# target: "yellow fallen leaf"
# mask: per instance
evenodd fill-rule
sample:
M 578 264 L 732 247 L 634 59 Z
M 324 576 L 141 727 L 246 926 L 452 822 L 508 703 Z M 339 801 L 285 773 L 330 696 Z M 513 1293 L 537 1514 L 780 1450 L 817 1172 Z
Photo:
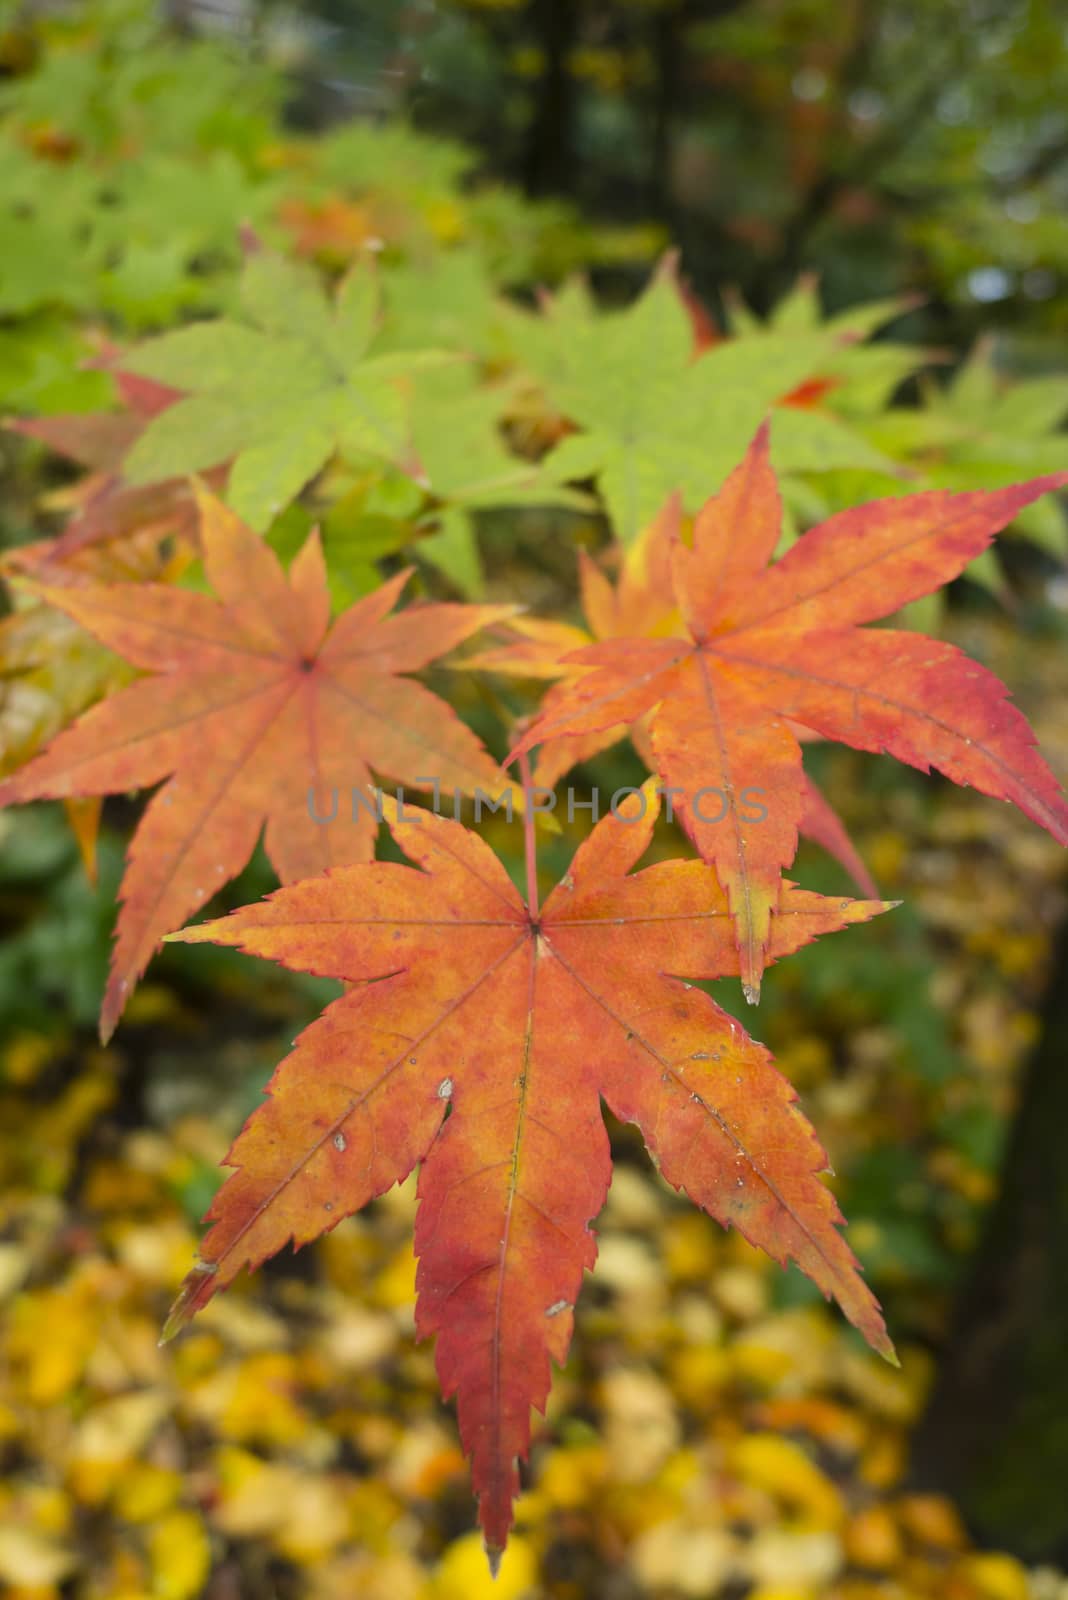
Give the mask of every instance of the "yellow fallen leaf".
M 844 1546 L 850 1563 L 865 1570 L 890 1571 L 900 1563 L 903 1555 L 902 1540 L 893 1516 L 885 1506 L 874 1505 L 856 1513 L 850 1520 L 844 1532 Z
M 241 1443 L 258 1443 L 277 1446 L 294 1445 L 306 1441 L 310 1420 L 297 1402 L 295 1359 L 289 1352 L 271 1351 L 249 1356 L 239 1362 L 229 1363 L 190 1391 L 188 1399 L 191 1410 L 202 1420 L 214 1425 L 223 1438 Z
M 841 1524 L 846 1513 L 841 1496 L 834 1485 L 798 1444 L 770 1433 L 747 1435 L 737 1441 L 729 1451 L 727 1461 L 729 1470 L 747 1482 L 775 1496 L 798 1520 L 799 1524 L 811 1529 L 833 1529 Z
M 58 1288 L 20 1296 L 13 1304 L 7 1342 L 7 1354 L 17 1375 L 25 1387 L 25 1398 L 34 1406 L 48 1407 L 64 1399 L 75 1386 L 97 1343 L 102 1307 L 93 1293 L 93 1281 L 88 1273 Z
M 153 1600 L 192 1600 L 201 1593 L 211 1567 L 211 1552 L 206 1532 L 198 1516 L 191 1511 L 178 1509 L 170 1512 L 153 1526 L 148 1541 L 153 1580 Z
M 19 1486 L 17 1497 L 20 1520 L 33 1526 L 37 1532 L 56 1537 L 68 1534 L 71 1530 L 74 1513 L 74 1507 L 68 1494 L 57 1486 L 40 1483 L 32 1483 Z
M 56 1040 L 45 1035 L 34 1033 L 17 1033 L 10 1039 L 3 1052 L 3 1076 L 8 1084 L 22 1086 L 35 1082 L 41 1071 L 56 1055 Z
M 688 1281 L 707 1285 L 717 1268 L 719 1241 L 709 1219 L 697 1213 L 683 1213 L 669 1218 L 661 1236 L 665 1268 L 671 1281 Z
M 791 1375 L 794 1366 L 787 1351 L 754 1342 L 736 1344 L 729 1350 L 729 1359 L 735 1376 L 757 1389 L 771 1391 Z
M 145 1462 L 140 1462 L 127 1470 L 116 1485 L 112 1501 L 116 1516 L 127 1522 L 140 1523 L 152 1521 L 173 1506 L 182 1492 L 183 1478 L 178 1471 Z
M 604 1430 L 605 1446 L 612 1476 L 619 1482 L 638 1483 L 653 1477 L 677 1445 L 679 1437 L 679 1421 L 674 1398 L 665 1384 L 651 1371 L 621 1368 L 607 1374 L 600 1384 L 600 1395 L 605 1417 Z
M 492 1578 L 481 1538 L 475 1533 L 469 1533 L 454 1542 L 446 1551 L 432 1580 L 431 1591 L 434 1600 L 521 1600 L 534 1590 L 537 1580 L 537 1562 L 530 1542 L 513 1533 L 503 1554 L 496 1579 Z
M 299 1564 L 314 1563 L 336 1549 L 350 1534 L 350 1517 L 342 1488 L 334 1478 L 306 1472 L 286 1464 L 267 1462 L 245 1450 L 230 1449 L 220 1451 L 217 1459 L 220 1487 L 215 1523 L 222 1531 L 240 1537 L 264 1538 L 289 1559 Z
M 415 1421 L 406 1429 L 385 1463 L 385 1481 L 393 1492 L 406 1496 L 432 1496 L 434 1483 L 444 1461 L 448 1461 L 445 1476 L 455 1471 L 457 1458 L 463 1464 L 453 1438 L 436 1420 Z
M 32 1264 L 30 1253 L 26 1247 L 15 1243 L 0 1243 L 0 1304 L 6 1300 L 20 1288 Z
M 362 1478 L 355 1481 L 348 1479 L 337 1479 L 347 1509 L 348 1527 L 347 1543 L 373 1555 L 386 1556 L 393 1547 L 393 1528 L 403 1516 L 404 1508 L 402 1501 L 382 1482 L 374 1478 Z
M 817 1308 L 792 1308 L 748 1324 L 732 1341 L 730 1351 L 738 1376 L 772 1390 L 788 1377 L 792 1394 L 820 1387 L 835 1375 L 841 1346 L 832 1322 Z
M 757 1408 L 755 1418 L 762 1426 L 779 1433 L 802 1431 L 840 1453 L 849 1455 L 859 1452 L 865 1443 L 867 1428 L 864 1418 L 855 1412 L 835 1402 L 816 1395 L 774 1398 Z
M 859 1474 L 863 1481 L 873 1488 L 885 1490 L 900 1482 L 906 1470 L 907 1456 L 904 1439 L 899 1432 L 884 1429 L 875 1433 L 865 1450 L 859 1466 Z
M 593 1494 L 604 1480 L 607 1470 L 606 1451 L 598 1443 L 570 1449 L 554 1449 L 543 1462 L 536 1486 L 537 1497 L 551 1507 L 574 1509 L 588 1505 Z
M 776 1584 L 770 1585 L 760 1585 L 749 1591 L 746 1600 L 819 1600 L 817 1590 L 810 1585 Z
M 239 1295 L 215 1297 L 200 1315 L 199 1324 L 202 1331 L 209 1330 L 221 1334 L 231 1346 L 248 1353 L 263 1352 L 273 1353 L 286 1345 L 288 1338 L 286 1323 L 262 1305 Z M 183 1270 L 188 1270 L 188 1256 Z
M 934 1494 L 916 1494 L 902 1497 L 896 1504 L 897 1517 L 904 1531 L 920 1543 L 944 1551 L 960 1551 L 967 1547 L 968 1537 L 959 1514 L 951 1502 L 942 1496 Z
M 619 1164 L 613 1173 L 606 1203 L 599 1220 L 599 1229 L 613 1228 L 653 1230 L 660 1226 L 663 1207 L 662 1194 L 647 1177 L 636 1169 Z
M 834 1580 L 845 1562 L 840 1542 L 834 1534 L 827 1532 L 794 1533 L 775 1528 L 760 1531 L 743 1553 L 742 1564 L 756 1583 L 771 1587 L 793 1584 L 809 1585 L 817 1590 Z
M 683 1519 L 656 1523 L 638 1537 L 630 1549 L 630 1564 L 644 1588 L 651 1590 L 669 1589 L 682 1595 L 696 1598 L 714 1594 L 731 1575 L 735 1565 L 736 1542 L 728 1532 L 715 1528 L 692 1528 Z
M 5 1583 L 27 1589 L 49 1590 L 61 1582 L 75 1569 L 77 1563 L 74 1555 L 42 1534 L 28 1527 L 2 1523 L 0 1527 L 0 1577 Z
M 768 1305 L 769 1286 L 764 1274 L 747 1266 L 727 1266 L 719 1269 L 713 1277 L 711 1286 L 718 1306 L 729 1316 L 740 1322 L 750 1322 L 764 1313 Z
M 146 1391 L 132 1393 L 99 1402 L 90 1409 L 79 1426 L 72 1445 L 71 1458 L 75 1463 L 85 1461 L 103 1461 L 121 1463 L 132 1459 L 141 1453 L 170 1406 L 169 1396 L 161 1392 Z
M 894 1422 L 909 1423 L 915 1420 L 921 1410 L 931 1376 L 931 1363 L 924 1353 L 913 1346 L 900 1351 L 901 1367 L 894 1368 L 852 1345 L 843 1345 L 839 1355 L 838 1376 L 841 1383 L 863 1406 L 878 1415 Z
M 732 1360 L 727 1350 L 713 1345 L 688 1347 L 674 1353 L 669 1360 L 669 1373 L 672 1390 L 682 1404 L 701 1410 L 707 1409 L 729 1381 L 732 1373 Z
M 428 1586 L 424 1567 L 406 1551 L 391 1551 L 383 1555 L 370 1555 L 365 1549 L 347 1551 L 316 1567 L 308 1593 L 309 1600 L 428 1600 Z
M 372 1287 L 372 1296 L 375 1304 L 389 1310 L 414 1307 L 416 1262 L 413 1250 L 409 1242 L 396 1251 L 384 1270 L 379 1274 Z
M 646 1299 L 659 1304 L 664 1298 L 663 1266 L 646 1241 L 633 1235 L 621 1233 L 608 1233 L 599 1242 L 598 1256 L 594 1271 L 594 1280 L 598 1287 L 632 1299 Z
M 965 1557 L 956 1570 L 971 1584 L 977 1600 L 1029 1600 L 1031 1590 L 1026 1569 L 1011 1556 L 997 1553 L 981 1553 Z
M 171 1289 L 179 1285 L 187 1272 L 193 1241 L 189 1227 L 181 1220 L 169 1219 L 165 1222 L 123 1224 L 115 1229 L 113 1236 L 116 1253 L 120 1261 L 144 1283 Z
M 324 1309 L 332 1314 L 321 1335 L 321 1348 L 332 1365 L 342 1371 L 359 1372 L 372 1369 L 391 1352 L 397 1343 L 398 1331 L 395 1320 L 383 1311 L 374 1311 L 366 1307 L 348 1303 L 339 1296 L 336 1300 L 325 1299 Z

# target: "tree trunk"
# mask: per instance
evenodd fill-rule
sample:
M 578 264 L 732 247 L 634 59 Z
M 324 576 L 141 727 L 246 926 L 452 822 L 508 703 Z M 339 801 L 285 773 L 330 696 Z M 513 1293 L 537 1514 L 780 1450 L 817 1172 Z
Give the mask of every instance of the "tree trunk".
M 527 193 L 533 196 L 570 192 L 573 186 L 573 129 L 575 110 L 575 83 L 570 71 L 569 57 L 577 36 L 579 0 L 530 0 L 530 15 L 533 28 L 545 57 L 545 71 L 539 85 L 537 106 L 527 134 L 524 180 Z
M 1068 997 L 1068 922 L 1060 928 L 1038 1043 L 1026 1070 L 999 1188 L 971 1274 L 957 1306 L 951 1340 L 927 1412 L 914 1439 L 913 1480 L 954 1496 L 979 1538 L 1031 1561 L 1068 1562 Z

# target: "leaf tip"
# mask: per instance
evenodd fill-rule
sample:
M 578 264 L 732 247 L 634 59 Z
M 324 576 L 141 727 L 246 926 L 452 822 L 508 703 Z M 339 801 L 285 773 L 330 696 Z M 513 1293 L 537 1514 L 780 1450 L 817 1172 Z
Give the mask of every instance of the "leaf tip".
M 767 412 L 754 435 L 751 447 L 752 451 L 764 454 L 768 453 L 770 449 L 770 436 L 772 420 L 772 414 Z
M 158 1344 L 161 1347 L 169 1342 L 185 1327 L 213 1295 L 218 1267 L 211 1262 L 197 1261 L 188 1274 L 164 1324 Z
M 669 247 L 663 254 L 658 262 L 654 271 L 654 278 L 660 280 L 677 281 L 681 253 L 678 247 Z
M 217 940 L 217 929 L 229 918 L 220 918 L 174 930 L 160 937 L 162 943 L 193 943 Z

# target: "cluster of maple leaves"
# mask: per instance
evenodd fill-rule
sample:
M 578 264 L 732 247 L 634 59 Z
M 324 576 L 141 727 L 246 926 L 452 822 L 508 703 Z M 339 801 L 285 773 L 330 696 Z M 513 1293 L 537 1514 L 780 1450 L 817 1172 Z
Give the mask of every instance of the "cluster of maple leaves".
M 795 1261 L 882 1354 L 894 1355 L 877 1305 L 844 1239 L 820 1144 L 770 1057 L 696 983 L 736 975 L 755 1002 L 764 968 L 814 939 L 885 910 L 834 812 L 803 773 L 802 743 L 816 736 L 879 752 L 1009 801 L 1068 844 L 1068 804 L 1001 682 L 947 643 L 890 628 L 862 629 L 955 577 L 1025 505 L 1068 482 L 1068 472 L 990 493 L 931 492 L 870 503 L 829 518 L 773 562 L 783 517 L 764 426 L 727 482 L 689 524 L 677 496 L 625 553 L 617 585 L 586 557 L 580 575 L 589 633 L 498 605 L 420 604 L 395 612 L 409 573 L 394 576 L 333 619 L 322 548 L 314 533 L 289 566 L 204 484 L 130 485 L 117 469 L 140 424 L 105 418 L 84 453 L 97 476 L 57 554 L 77 552 L 107 524 L 195 527 L 211 594 L 156 583 L 96 583 L 43 560 L 30 568 L 39 594 L 138 670 L 0 786 L 0 803 L 94 796 L 156 786 L 130 843 L 100 1031 L 107 1038 L 162 939 L 221 943 L 349 986 L 295 1043 L 227 1158 L 233 1171 L 208 1213 L 212 1224 L 166 1328 L 171 1334 L 242 1270 L 324 1233 L 419 1166 L 417 1331 L 434 1336 L 442 1390 L 456 1399 L 491 1561 L 505 1547 L 534 1407 L 544 1409 L 553 1361 L 563 1363 L 612 1168 L 601 1104 L 638 1128 L 666 1181 L 781 1262 Z M 406 787 L 497 793 L 537 747 L 536 781 L 551 786 L 573 766 L 628 733 L 654 775 L 593 828 L 562 881 L 540 905 L 532 821 L 526 817 L 527 898 L 483 839 L 453 819 L 382 803 L 407 865 L 374 861 L 377 828 L 370 805 L 335 827 L 317 822 L 308 797 L 367 790 L 375 777 Z M 461 665 L 552 680 L 540 710 L 500 766 L 450 706 L 411 676 L 486 627 L 497 642 Z M 283 889 L 225 918 L 175 932 L 246 864 L 261 833 Z M 822 842 L 855 874 L 867 899 L 826 899 L 786 880 L 801 830 Z M 666 794 L 697 852 L 638 870 Z M 145 378 L 126 377 L 128 401 L 142 420 L 168 408 L 174 396 Z M 713 787 L 727 800 L 722 819 L 710 823 L 694 798 Z M 767 816 L 747 821 L 739 795 L 761 789 Z

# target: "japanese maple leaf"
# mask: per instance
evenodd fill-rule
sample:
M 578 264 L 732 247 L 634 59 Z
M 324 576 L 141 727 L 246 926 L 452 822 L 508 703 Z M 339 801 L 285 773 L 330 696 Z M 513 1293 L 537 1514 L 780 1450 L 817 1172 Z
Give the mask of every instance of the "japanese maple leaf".
M 568 707 L 572 684 L 584 674 L 573 654 L 592 641 L 634 637 L 659 638 L 686 634 L 672 585 L 671 544 L 680 512 L 674 501 L 623 554 L 618 583 L 614 586 L 584 550 L 579 551 L 581 599 L 589 632 L 563 622 L 523 617 L 510 618 L 506 629 L 517 637 L 515 642 L 480 652 L 459 664 L 466 668 L 505 671 L 521 676 L 564 679 L 547 692 L 541 709 L 546 718 Z M 537 784 L 551 791 L 572 766 L 594 758 L 629 733 L 636 749 L 650 770 L 658 765 L 649 738 L 646 716 L 631 725 L 619 724 L 577 736 L 548 737 L 539 749 L 534 775 Z M 809 775 L 802 773 L 799 832 L 820 846 L 844 867 L 865 895 L 876 898 L 878 890 L 838 814 Z M 797 724 L 793 729 L 802 743 L 817 736 Z
M 726 337 L 701 297 L 686 279 L 676 278 L 677 292 L 690 319 L 693 335 L 693 348 L 695 357 L 723 342 Z M 838 386 L 840 379 L 833 375 L 809 377 L 777 401 L 782 406 L 806 409 L 817 407 L 824 398 Z
M 672 556 L 674 591 L 687 633 L 683 639 L 616 638 L 574 651 L 566 660 L 584 673 L 560 688 L 517 745 L 514 755 L 563 734 L 586 736 L 651 713 L 648 727 L 654 763 L 695 845 L 720 876 L 735 919 L 743 983 L 749 999 L 758 999 L 781 870 L 794 858 L 804 796 L 800 744 L 791 722 L 859 749 L 881 751 L 1014 804 L 1068 844 L 1068 806 L 1023 717 L 1009 702 L 1004 684 L 949 643 L 887 628 L 862 632 L 856 625 L 885 616 L 954 577 L 1024 505 L 1068 482 L 1067 472 L 991 493 L 928 493 L 876 501 L 837 515 L 805 534 L 777 563 L 767 566 L 780 536 L 780 502 L 764 425 L 744 460 L 696 518 L 692 548 L 676 538 Z
M 0 787 L 0 803 L 120 792 L 170 779 L 150 802 L 131 840 L 101 1027 L 104 1039 L 111 1035 L 130 990 L 165 935 L 246 865 L 265 822 L 266 851 L 283 882 L 310 876 L 330 865 L 367 860 L 372 856 L 377 822 L 368 807 L 350 806 L 350 793 L 368 786 L 369 769 L 406 784 L 499 792 L 507 782 L 480 742 L 439 697 L 407 677 L 487 623 L 509 614 L 512 607 L 429 604 L 389 617 L 411 571 L 402 572 L 346 610 L 332 625 L 319 536 L 312 534 L 286 576 L 274 552 L 212 496 L 201 495 L 204 568 L 217 598 L 154 584 L 44 587 L 38 592 L 128 660 L 151 673 L 93 708 Z
M 418 1334 L 437 1334 L 436 1365 L 446 1397 L 457 1395 L 461 1439 L 471 1458 L 486 1544 L 492 1556 L 504 1546 L 531 1433 L 531 1407 L 544 1411 L 554 1362 L 566 1359 L 582 1276 L 597 1252 L 589 1224 L 602 1207 L 610 1179 L 610 1148 L 599 1101 L 638 1128 L 667 1182 L 782 1263 L 793 1259 L 881 1352 L 893 1354 L 878 1308 L 840 1231 L 841 1214 L 819 1177 L 827 1159 L 767 1052 L 689 981 L 739 973 L 726 899 L 714 873 L 700 860 L 661 862 L 630 875 L 649 841 L 659 806 L 653 779 L 595 827 L 542 910 L 538 906 L 530 828 L 527 904 L 486 842 L 449 819 L 385 806 L 393 836 L 414 866 L 380 863 L 338 869 L 172 938 L 222 944 L 355 985 L 300 1036 L 226 1159 L 235 1170 L 210 1207 L 211 1228 L 164 1331 L 169 1337 L 243 1269 L 325 1232 L 422 1163 L 416 1226 Z M 773 916 L 769 960 L 884 909 L 881 903 L 829 900 L 782 883 Z
M 195 537 L 196 503 L 188 478 L 171 478 L 137 487 L 124 483 L 121 464 L 150 422 L 182 398 L 178 391 L 129 373 L 109 361 L 125 410 L 50 416 L 13 421 L 10 428 L 47 445 L 52 450 L 89 469 L 81 481 L 49 497 L 51 504 L 71 511 L 64 531 L 49 547 L 46 558 L 53 564 L 92 546 L 154 529 L 158 536 L 171 535 L 188 540 Z M 225 468 L 204 475 L 206 481 L 217 487 L 225 475 Z
M 867 469 L 898 477 L 899 465 L 828 408 L 793 403 L 806 395 L 801 386 L 865 363 L 856 341 L 891 314 L 886 308 L 865 307 L 824 324 L 816 317 L 790 318 L 767 328 L 754 320 L 737 336 L 696 350 L 691 313 L 678 289 L 676 256 L 667 255 L 638 299 L 624 310 L 599 311 L 582 284 L 571 283 L 553 297 L 543 297 L 539 316 L 512 308 L 504 319 L 517 365 L 535 381 L 547 405 L 572 427 L 541 461 L 543 471 L 558 482 L 595 479 L 616 537 L 628 546 L 676 490 L 689 511 L 724 480 L 769 408 L 774 407 L 773 444 L 777 468 L 789 476 L 841 469 Z M 916 366 L 915 352 L 908 352 L 905 370 Z
M 695 356 L 727 339 L 746 338 L 764 331 L 812 333 L 820 329 L 836 338 L 836 347 L 829 350 L 825 367 L 776 400 L 778 406 L 794 410 L 823 412 L 824 420 L 843 422 L 846 418 L 829 416 L 822 402 L 863 373 L 870 379 L 880 375 L 893 391 L 915 368 L 943 358 L 943 353 L 881 341 L 877 344 L 863 343 L 882 328 L 922 304 L 922 297 L 907 295 L 862 304 L 827 317 L 822 310 L 818 274 L 802 273 L 763 323 L 737 294 L 730 291 L 725 294 L 726 332 L 720 328 L 699 296 L 685 280 L 677 280 L 678 293 L 690 319 Z M 834 438 L 833 431 L 821 434 L 826 447 Z

